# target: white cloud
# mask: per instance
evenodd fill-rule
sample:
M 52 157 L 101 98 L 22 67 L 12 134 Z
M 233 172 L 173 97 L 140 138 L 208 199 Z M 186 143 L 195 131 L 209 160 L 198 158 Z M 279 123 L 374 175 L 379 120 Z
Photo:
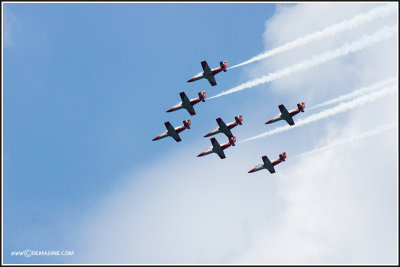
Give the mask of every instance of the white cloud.
M 80 250 L 84 257 L 76 259 L 94 263 L 104 262 L 129 263 L 212 263 L 228 261 L 238 252 L 242 251 L 249 243 L 255 227 L 259 227 L 259 221 L 267 222 L 269 215 L 278 212 L 279 204 L 274 203 L 274 181 L 267 176 L 257 177 L 246 176 L 247 171 L 262 158 L 253 154 L 251 149 L 237 146 L 225 150 L 227 158 L 221 161 L 216 154 L 197 159 L 195 154 L 211 144 L 205 138 L 202 143 L 179 151 L 162 162 L 155 163 L 151 168 L 128 175 L 131 180 L 101 205 L 100 211 L 87 216 L 93 217 L 84 228 Z M 247 159 L 243 160 L 242 156 L 248 154 Z M 263 211 L 255 213 L 253 209 Z
M 336 139 L 358 135 L 364 128 L 397 122 L 398 98 L 385 97 L 353 110 L 320 122 L 253 142 L 242 143 L 226 150 L 227 159 L 221 160 L 214 154 L 200 159 L 194 156 L 211 144 L 205 139 L 177 150 L 176 154 L 127 175 L 126 182 L 101 201 L 96 209 L 86 214 L 77 235 L 75 261 L 89 263 L 170 263 L 313 264 L 396 264 L 398 259 L 397 182 L 397 132 L 386 132 L 350 145 L 296 159 L 290 157 Z M 307 103 L 319 103 L 397 75 L 397 41 L 393 38 L 372 47 L 271 83 L 268 93 L 288 102 L 305 99 Z M 377 5 L 368 3 L 308 3 L 281 7 L 266 25 L 265 39 L 266 49 L 293 40 L 298 37 L 341 21 Z M 328 49 L 332 49 L 370 34 L 387 25 L 397 25 L 397 16 L 395 15 L 350 31 L 286 52 L 244 70 L 254 77 L 285 67 Z M 276 166 L 276 173 L 272 175 L 267 171 L 247 174 L 248 170 L 260 162 L 263 154 L 274 160 L 284 150 L 288 155 L 287 161 Z M 265 108 L 266 115 L 280 104 L 269 101 Z M 242 127 L 252 127 L 244 123 Z
M 321 147 L 316 148 L 311 151 L 308 151 L 296 156 L 296 158 L 306 156 L 326 150 L 334 149 L 338 147 L 339 146 L 348 145 L 352 143 L 356 142 L 365 138 L 371 137 L 382 133 L 383 132 L 390 130 L 395 129 L 396 125 L 397 124 L 390 124 L 388 125 L 383 125 L 378 127 L 362 133 L 356 136 L 353 136 L 350 138 L 339 140 L 330 140 L 328 144 L 328 145 Z
M 393 27 L 384 26 L 380 30 L 376 32 L 371 35 L 364 36 L 364 37 L 350 44 L 346 43 L 342 46 L 334 50 L 328 50 L 321 54 L 315 55 L 313 57 L 290 66 L 276 72 L 271 73 L 250 81 L 246 82 L 228 90 L 222 92 L 216 95 L 209 98 L 210 99 L 219 97 L 225 95 L 240 91 L 245 89 L 254 87 L 266 83 L 271 82 L 277 79 L 291 75 L 295 74 L 300 71 L 303 71 L 335 59 L 355 52 L 365 48 L 383 40 L 387 39 L 393 36 L 397 31 L 397 27 Z
M 319 40 L 339 33 L 343 31 L 351 29 L 372 21 L 377 18 L 385 17 L 391 14 L 396 11 L 396 4 L 384 4 L 386 5 L 379 6 L 372 9 L 367 12 L 358 14 L 350 19 L 347 19 L 318 31 L 300 37 L 294 40 L 255 56 L 250 59 L 229 68 L 227 69 L 232 69 L 237 67 L 242 66 L 279 54 L 288 50 L 303 46 L 313 41 Z
M 329 105 L 335 104 L 355 97 L 360 96 L 369 92 L 380 89 L 388 85 L 393 85 L 398 84 L 398 83 L 397 79 L 385 79 L 387 80 L 380 81 L 370 86 L 361 88 L 353 91 L 353 92 L 343 95 L 337 97 L 333 99 L 325 101 L 325 102 L 306 108 L 309 110 L 322 107 Z

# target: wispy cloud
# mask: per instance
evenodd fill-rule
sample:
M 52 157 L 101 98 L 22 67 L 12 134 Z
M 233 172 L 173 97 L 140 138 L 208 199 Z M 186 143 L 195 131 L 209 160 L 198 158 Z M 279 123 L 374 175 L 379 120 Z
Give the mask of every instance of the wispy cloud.
M 280 78 L 284 77 L 302 70 L 305 70 L 318 65 L 360 50 L 372 45 L 376 43 L 387 39 L 393 36 L 397 33 L 397 26 L 388 27 L 390 26 L 384 26 L 378 31 L 371 35 L 366 35 L 362 38 L 350 44 L 346 43 L 341 47 L 335 50 L 330 50 L 318 55 L 316 55 L 311 58 L 286 68 L 247 82 L 213 96 L 207 99 L 211 99 L 234 93 L 246 89 L 254 87 L 261 84 L 267 83 Z
M 239 143 L 255 140 L 269 136 L 302 126 L 318 121 L 349 110 L 360 106 L 372 101 L 374 101 L 387 95 L 397 93 L 397 88 L 392 86 L 376 92 L 361 96 L 351 101 L 339 104 L 339 105 L 333 108 L 325 110 L 319 113 L 310 116 L 304 119 L 301 119 L 295 122 L 295 125 L 292 126 L 288 125 L 276 128 L 272 130 L 238 142 Z
M 391 78 L 376 83 L 370 86 L 361 88 L 352 92 L 351 93 L 339 96 L 338 97 L 319 104 L 313 106 L 308 108 L 308 110 L 312 110 L 313 109 L 322 107 L 340 102 L 346 100 L 362 95 L 366 94 L 366 93 L 374 91 L 385 87 L 390 85 L 394 85 L 398 82 L 396 78 Z
M 379 127 L 360 134 L 359 135 L 348 138 L 335 141 L 325 146 L 313 149 L 313 150 L 300 154 L 292 158 L 298 158 L 327 150 L 333 149 L 337 147 L 356 142 L 357 141 L 370 137 L 374 136 L 393 129 L 398 125 L 396 124 L 390 124 L 386 125 L 380 126 Z
M 359 14 L 348 20 L 345 20 L 339 23 L 333 25 L 324 29 L 301 37 L 293 41 L 273 49 L 265 52 L 239 64 L 233 66 L 228 69 L 231 69 L 242 66 L 279 54 L 288 50 L 308 44 L 310 42 L 318 40 L 327 37 L 332 36 L 341 32 L 347 30 L 360 26 L 377 18 L 384 17 L 396 12 L 396 4 L 387 4 L 382 6 L 377 7 L 367 12 Z

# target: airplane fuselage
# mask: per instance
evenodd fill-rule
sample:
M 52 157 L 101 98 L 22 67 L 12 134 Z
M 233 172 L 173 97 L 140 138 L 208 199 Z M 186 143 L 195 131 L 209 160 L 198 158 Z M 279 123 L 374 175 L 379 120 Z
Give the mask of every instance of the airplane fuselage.
M 217 147 L 216 149 L 213 145 L 212 147 L 210 147 L 199 154 L 198 157 L 204 156 L 209 154 L 214 153 L 218 154 Z M 223 151 L 224 150 L 232 145 L 230 142 L 226 142 L 228 143 L 223 144 L 218 148 Z
M 263 164 L 258 164 L 258 165 L 249 171 L 249 173 L 253 173 L 254 172 L 259 171 L 265 168 Z
M 184 108 L 183 107 L 182 102 L 180 102 L 171 108 L 167 110 L 167 112 L 171 112 L 176 110 Z
M 286 156 L 286 151 L 279 155 L 279 158 L 272 162 L 266 157 L 268 156 L 263 156 L 262 159 L 265 162 L 257 165 L 249 171 L 247 172 L 250 173 L 251 173 L 262 170 L 263 169 L 267 169 L 271 174 L 276 172 L 274 166 L 284 161 L 285 161 Z
M 198 155 L 199 157 L 207 155 L 212 153 L 216 153 L 213 149 L 213 147 L 211 147 L 207 149 L 202 152 Z
M 167 129 L 155 137 L 152 141 L 156 141 L 157 140 L 162 139 L 169 136 L 176 140 L 174 141 L 180 142 L 181 140 L 179 133 L 186 129 L 190 129 L 190 126 L 191 122 L 189 118 L 188 120 L 184 121 L 183 120 L 183 125 L 180 126 L 175 128 L 168 122 L 166 122 L 164 123 Z
M 161 133 L 153 139 L 153 141 L 157 140 L 162 139 L 169 136 L 168 134 L 168 130 L 165 131 Z
M 220 126 L 215 128 L 207 134 L 204 136 L 207 137 L 218 134 L 219 133 L 224 133 L 226 136 L 231 137 L 233 136 L 232 132 L 229 130 L 234 127 L 229 127 L 227 124 L 228 127 L 222 127 Z M 235 121 L 234 123 L 236 123 Z
M 279 114 L 277 115 L 268 121 L 267 122 L 266 124 L 269 124 L 283 119 L 281 114 Z
M 212 77 L 222 71 L 222 69 L 223 68 L 219 67 L 211 70 L 211 73 L 205 73 L 204 71 L 197 74 L 188 80 L 188 82 L 191 82 L 204 78 L 208 79 Z
M 225 125 L 225 123 L 219 118 L 217 119 L 217 124 L 218 122 L 219 126 L 215 128 L 205 135 L 204 137 L 207 137 L 218 134 L 219 133 L 223 133 L 229 138 L 233 136 L 231 129 L 238 125 L 242 120 L 242 115 L 238 116 L 240 117 L 235 117 L 235 121 L 232 122 Z M 236 119 L 240 121 L 239 122 L 237 121 L 236 120 Z M 218 120 L 221 120 L 220 123 Z
M 189 100 L 183 92 L 180 94 L 183 94 L 185 96 L 181 99 L 183 100 L 166 111 L 168 112 L 172 112 L 183 108 L 187 110 L 191 115 L 194 115 L 195 113 L 193 106 L 201 101 L 205 102 L 205 96 L 206 96 L 205 92 L 203 92 L 199 93 L 199 97 Z
M 157 140 L 165 138 L 169 136 L 173 137 L 172 136 L 172 133 L 168 130 L 166 130 L 163 132 L 153 139 L 153 140 Z M 174 128 L 175 132 L 178 134 L 187 128 L 183 125 L 181 126 L 180 126 L 176 128 Z
M 266 124 L 268 124 L 281 120 L 286 120 L 282 114 L 279 114 L 277 115 L 268 121 L 267 122 Z M 290 117 L 292 117 L 299 113 L 301 111 L 298 109 L 294 109 L 290 111 L 289 112 Z
M 181 103 L 180 101 L 179 103 L 175 105 L 168 110 L 166 111 L 169 112 L 170 112 L 178 110 L 184 108 L 183 105 L 182 101 Z

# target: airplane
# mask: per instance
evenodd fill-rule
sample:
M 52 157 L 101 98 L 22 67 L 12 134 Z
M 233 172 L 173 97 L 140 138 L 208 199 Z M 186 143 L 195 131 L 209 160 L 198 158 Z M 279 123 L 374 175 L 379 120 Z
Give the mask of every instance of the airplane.
M 278 106 L 280 110 L 281 113 L 277 115 L 265 123 L 265 124 L 269 124 L 280 120 L 286 120 L 287 123 L 291 126 L 295 124 L 292 117 L 298 113 L 300 112 L 304 112 L 305 104 L 303 101 L 301 104 L 297 104 L 297 109 L 292 110 L 288 112 L 284 105 L 282 104 Z
M 154 138 L 152 141 L 154 141 L 170 136 L 176 140 L 176 142 L 180 142 L 181 140 L 180 136 L 178 134 L 184 130 L 186 129 L 190 129 L 190 126 L 191 122 L 189 118 L 188 120 L 184 121 L 183 120 L 183 125 L 175 128 L 171 125 L 169 121 L 168 121 L 164 123 L 167 129 L 167 130 L 163 132 Z
M 203 137 L 208 137 L 222 132 L 223 133 L 229 138 L 233 137 L 233 133 L 232 135 L 230 128 L 231 129 L 238 125 L 242 125 L 242 121 L 243 119 L 242 115 L 238 115 L 240 116 L 235 117 L 235 121 L 230 123 L 226 124 L 224 122 L 221 118 L 217 118 L 216 120 L 219 126 L 208 133 Z
M 235 146 L 236 138 L 234 135 L 233 137 L 228 140 L 230 141 L 226 143 L 221 145 L 218 142 L 215 138 L 212 138 L 210 139 L 213 146 L 200 153 L 200 154 L 196 156 L 199 157 L 213 153 L 216 153 L 222 159 L 226 158 L 225 157 L 223 150 L 231 146 Z
M 220 65 L 220 67 L 216 68 L 215 68 L 211 70 L 206 61 L 202 61 L 201 63 L 203 70 L 204 71 L 197 74 L 188 80 L 187 82 L 191 82 L 204 78 L 206 78 L 212 86 L 218 85 L 217 84 L 215 80 L 214 75 L 222 71 L 226 72 L 227 71 L 226 68 L 228 66 L 227 61 L 222 62 L 221 60 Z
M 180 93 L 180 95 L 182 102 L 180 102 L 174 106 L 167 110 L 167 112 L 170 112 L 178 110 L 183 108 L 187 110 L 188 111 L 190 115 L 196 115 L 195 111 L 193 107 L 196 104 L 200 102 L 200 101 L 205 102 L 206 93 L 204 90 L 203 92 L 199 92 L 198 95 L 200 97 L 189 100 L 185 93 L 183 92 Z
M 279 158 L 271 163 L 267 156 L 263 156 L 262 159 L 264 163 L 256 166 L 247 173 L 252 173 L 263 169 L 267 169 L 271 174 L 276 172 L 275 171 L 274 166 L 282 162 L 283 161 L 285 161 L 286 156 L 286 152 L 283 152 L 283 153 L 279 155 Z

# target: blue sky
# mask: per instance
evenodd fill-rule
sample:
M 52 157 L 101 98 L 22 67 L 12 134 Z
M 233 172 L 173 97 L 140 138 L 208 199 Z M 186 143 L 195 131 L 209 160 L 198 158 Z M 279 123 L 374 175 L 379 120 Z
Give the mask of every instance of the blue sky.
M 188 235 L 168 225 L 165 220 L 176 226 L 182 214 L 200 214 L 225 223 L 204 230 L 215 238 L 215 255 L 201 246 L 203 239 L 199 237 L 186 244 L 189 250 L 199 243 L 200 256 L 191 252 L 182 261 L 193 263 L 245 263 L 252 258 L 269 263 L 258 254 L 256 238 L 270 231 L 290 233 L 300 243 L 290 242 L 304 248 L 300 234 L 317 222 L 299 221 L 299 231 L 264 227 L 282 225 L 286 214 L 309 214 L 320 209 L 320 214 L 332 209 L 330 200 L 318 206 L 301 206 L 301 212 L 290 212 L 301 203 L 319 203 L 322 192 L 338 201 L 341 208 L 328 216 L 343 218 L 361 207 L 354 204 L 349 209 L 335 197 L 340 192 L 342 199 L 359 203 L 372 199 L 350 187 L 360 182 L 356 177 L 366 177 L 365 192 L 375 186 L 373 177 L 380 169 L 360 170 L 360 166 L 372 166 L 368 158 L 359 155 L 393 155 L 387 162 L 379 162 L 389 180 L 382 184 L 383 205 L 388 207 L 387 213 L 375 208 L 363 209 L 359 217 L 370 223 L 356 234 L 371 237 L 370 244 L 379 241 L 391 248 L 393 224 L 386 225 L 383 220 L 393 222 L 393 200 L 398 191 L 393 191 L 397 164 L 394 134 L 389 132 L 384 141 L 375 136 L 358 147 L 322 156 L 315 171 L 314 158 L 290 164 L 290 157 L 323 145 L 330 140 L 365 131 L 376 125 L 392 122 L 398 103 L 393 99 L 379 100 L 357 111 L 344 113 L 322 123 L 316 123 L 263 140 L 240 144 L 226 150 L 227 159 L 221 161 L 214 155 L 196 159 L 197 154 L 212 144 L 202 136 L 216 126 L 215 118 L 220 117 L 229 123 L 236 115 L 243 114 L 244 123 L 233 130 L 239 141 L 274 128 L 263 123 L 278 113 L 278 104 L 285 103 L 288 109 L 295 108 L 298 102 L 305 101 L 308 107 L 397 74 L 393 54 L 394 37 L 384 43 L 387 53 L 377 50 L 376 46 L 274 82 L 195 105 L 197 115 L 191 117 L 184 109 L 166 114 L 166 110 L 180 101 L 179 92 L 184 91 L 190 99 L 203 90 L 210 96 L 322 52 L 376 31 L 380 26 L 392 23 L 395 16 L 385 18 L 338 36 L 241 68 L 232 69 L 216 76 L 217 86 L 211 87 L 205 79 L 187 84 L 189 78 L 201 71 L 201 61 L 206 59 L 212 69 L 225 59 L 231 67 L 266 50 L 370 9 L 378 4 L 301 5 L 264 3 L 186 3 L 182 4 L 92 3 L 56 3 L 52 4 L 4 3 L 3 67 L 3 243 L 4 263 L 126 262 L 133 263 L 149 263 L 148 258 L 161 263 L 177 262 L 175 257 L 156 252 L 166 250 L 163 246 L 147 250 L 146 242 L 170 244 L 160 237 L 176 230 L 178 240 Z M 288 152 L 288 159 L 273 178 L 263 172 L 255 173 L 248 181 L 247 171 L 261 161 L 261 156 L 267 154 L 271 160 L 284 151 Z M 176 127 L 190 117 L 193 126 L 180 134 L 183 141 L 179 143 L 170 138 L 152 142 L 154 137 L 165 130 L 164 122 L 169 121 Z M 74 250 L 77 257 L 10 257 L 11 251 L 26 250 Z M 114 256 L 115 251 L 131 248 L 131 240 L 150 230 L 160 234 L 139 240 L 145 244 L 135 259 Z M 332 258 L 341 258 L 344 262 L 357 263 L 375 247 L 361 247 L 359 257 L 349 258 L 340 250 L 320 256 L 332 264 Z M 92 260 L 105 251 L 95 243 L 114 244 L 114 238 L 124 237 L 128 240 L 117 240 L 126 245 L 123 249 L 117 244 L 105 250 L 114 255 L 104 259 Z M 354 226 L 345 227 L 337 222 L 326 228 L 345 233 Z M 325 182 L 340 181 L 336 184 L 325 184 L 317 179 L 328 172 L 336 178 Z M 367 258 L 367 262 L 379 262 L 393 250 Z M 347 166 L 343 155 L 355 155 L 353 166 Z M 294 198 L 305 191 L 310 193 L 311 200 Z M 131 232 L 117 222 L 133 226 L 137 232 Z M 103 241 L 97 231 L 110 230 Z M 193 200 L 189 196 L 204 196 L 204 206 L 199 198 Z M 294 255 L 293 262 L 309 262 Z M 151 228 L 134 223 L 140 219 Z M 216 136 L 220 143 L 225 142 L 226 137 Z M 374 62 L 380 71 L 374 70 L 369 62 Z M 191 205 L 180 207 L 186 198 Z M 213 206 L 208 205 L 207 199 L 215 199 Z M 230 199 L 234 205 L 225 203 L 222 199 Z M 309 236 L 323 236 L 318 232 Z M 372 217 L 383 218 L 373 222 Z M 333 257 L 337 251 L 342 257 Z M 331 166 L 341 166 L 332 171 Z M 163 201 L 167 207 L 161 210 Z M 200 220 L 204 226 L 209 222 Z
M 185 91 L 190 99 L 195 97 L 198 91 L 212 92 L 235 83 L 238 78 L 236 70 L 216 76 L 218 86 L 211 88 L 206 80 L 190 84 L 185 81 L 201 70 L 200 61 L 207 60 L 211 67 L 216 67 L 219 61 L 238 62 L 262 49 L 261 34 L 265 21 L 274 11 L 274 4 L 114 4 L 68 4 L 64 3 L 48 4 L 4 3 L 4 27 L 11 26 L 9 38 L 4 40 L 4 86 L 3 90 L 4 134 L 4 262 L 15 263 L 22 259 L 9 257 L 9 251 L 28 248 L 55 249 L 72 249 L 65 245 L 65 233 L 71 230 L 75 222 L 117 183 L 121 174 L 128 170 L 170 155 L 179 144 L 168 140 L 151 142 L 152 138 L 165 129 L 163 123 L 168 120 L 176 127 L 185 119 L 189 118 L 189 114 L 182 111 L 166 114 L 166 109 L 180 101 L 178 92 Z M 192 131 L 182 133 L 183 144 L 203 137 L 201 133 L 209 131 L 199 121 L 210 103 L 205 102 L 196 107 L 198 115 L 192 119 Z M 208 125 L 215 128 L 214 121 Z M 37 259 L 38 263 L 48 259 Z M 213 109 L 223 109 L 214 105 Z

